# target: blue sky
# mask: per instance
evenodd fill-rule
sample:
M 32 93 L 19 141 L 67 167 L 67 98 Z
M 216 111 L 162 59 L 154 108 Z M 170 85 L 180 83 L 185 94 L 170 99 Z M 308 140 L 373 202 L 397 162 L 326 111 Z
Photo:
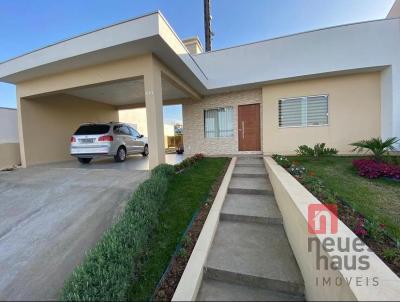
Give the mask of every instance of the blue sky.
M 161 10 L 174 29 L 181 38 L 197 35 L 203 40 L 203 0 L 66 0 L 62 1 L 46 0 L 0 0 L 0 61 L 2 61 L 72 36 L 156 10 Z M 213 49 L 223 48 L 303 31 L 354 22 L 384 18 L 395 0 L 211 0 L 214 34 Z M 0 107 L 16 107 L 15 86 L 0 83 Z M 180 108 L 175 106 L 165 110 L 165 118 L 181 120 Z

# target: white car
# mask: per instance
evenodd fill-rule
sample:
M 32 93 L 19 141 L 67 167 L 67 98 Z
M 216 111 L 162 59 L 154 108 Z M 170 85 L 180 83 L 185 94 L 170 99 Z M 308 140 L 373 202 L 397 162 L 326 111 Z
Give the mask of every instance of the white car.
M 129 154 L 141 154 L 146 157 L 149 153 L 148 142 L 146 138 L 129 125 L 124 123 L 112 122 L 111 123 L 97 124 L 82 124 L 76 131 L 71 138 L 70 150 L 70 154 L 78 159 L 82 164 L 88 164 L 94 157 L 103 156 L 113 156 L 116 162 L 123 162 Z

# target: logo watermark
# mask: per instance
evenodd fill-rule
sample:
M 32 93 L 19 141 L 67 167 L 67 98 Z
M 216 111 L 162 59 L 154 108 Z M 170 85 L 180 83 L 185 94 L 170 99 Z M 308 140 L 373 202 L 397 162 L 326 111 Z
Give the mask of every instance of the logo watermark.
M 316 262 L 315 266 L 318 271 L 344 270 L 351 271 L 367 271 L 370 267 L 369 256 L 367 252 L 371 251 L 367 245 L 359 238 L 355 236 L 348 237 L 338 236 L 330 236 L 338 233 L 338 209 L 336 205 L 312 204 L 308 206 L 308 231 L 310 235 L 317 235 L 320 234 L 325 235 L 323 239 L 312 236 L 308 237 L 308 252 L 314 254 Z M 316 278 L 316 286 L 341 286 L 353 283 L 357 286 L 378 286 L 379 282 L 378 278 L 373 276 L 369 277 L 361 276 L 355 276 L 350 278 L 326 276 L 321 275 Z

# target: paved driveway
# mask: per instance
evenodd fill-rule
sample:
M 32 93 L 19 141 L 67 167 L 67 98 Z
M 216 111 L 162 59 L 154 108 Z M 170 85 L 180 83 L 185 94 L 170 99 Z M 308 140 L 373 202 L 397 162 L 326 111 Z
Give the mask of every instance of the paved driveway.
M 122 209 L 134 189 L 148 176 L 148 172 L 125 168 L 119 164 L 110 164 L 106 168 L 95 164 L 89 168 L 73 167 L 64 164 L 41 166 L 9 172 L 0 172 L 0 300 L 33 300 L 56 299 L 64 281 L 83 258 L 86 250 L 93 245 Z

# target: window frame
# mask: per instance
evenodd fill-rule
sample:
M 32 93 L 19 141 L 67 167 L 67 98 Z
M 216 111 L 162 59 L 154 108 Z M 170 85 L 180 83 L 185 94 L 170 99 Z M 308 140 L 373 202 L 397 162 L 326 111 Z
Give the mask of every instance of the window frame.
M 207 108 L 203 109 L 203 135 L 204 139 L 231 139 L 235 137 L 235 123 L 234 119 L 235 115 L 235 107 L 230 105 L 226 106 L 223 106 Z M 226 109 L 227 108 L 231 108 L 232 120 L 232 134 L 229 136 L 222 136 L 208 137 L 206 134 L 206 112 L 208 111 L 215 110 Z M 218 124 L 218 128 L 220 128 L 219 126 Z
M 330 122 L 330 118 L 329 114 L 330 110 L 329 101 L 329 94 L 319 94 L 317 95 L 311 95 L 301 96 L 286 98 L 282 98 L 278 100 L 278 127 L 279 129 L 292 128 L 300 128 L 319 127 L 325 127 L 329 126 Z M 327 123 L 325 124 L 318 125 L 314 125 L 286 126 L 280 126 L 279 123 L 280 112 L 279 111 L 279 104 L 280 100 L 282 102 L 291 100 L 302 99 L 306 99 L 308 103 L 308 98 L 312 98 L 313 97 L 326 97 L 327 101 Z

